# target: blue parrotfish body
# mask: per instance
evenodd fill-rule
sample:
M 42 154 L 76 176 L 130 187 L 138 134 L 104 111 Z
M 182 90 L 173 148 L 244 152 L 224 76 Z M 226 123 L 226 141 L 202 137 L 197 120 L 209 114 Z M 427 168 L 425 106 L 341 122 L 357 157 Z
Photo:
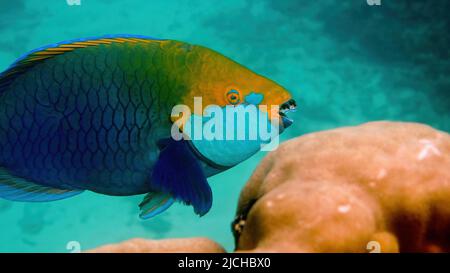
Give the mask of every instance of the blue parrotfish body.
M 149 218 L 165 210 L 176 200 L 193 206 L 196 214 L 203 215 L 208 212 L 212 204 L 212 193 L 206 178 L 239 163 L 258 151 L 257 147 L 244 151 L 238 146 L 222 145 L 223 152 L 219 155 L 211 151 L 207 141 L 174 140 L 170 135 L 174 121 L 171 117 L 172 107 L 181 104 L 192 107 L 193 97 L 202 97 L 204 104 L 222 107 L 245 104 L 281 105 L 280 119 L 283 129 L 292 123 L 284 113 L 296 105 L 288 91 L 272 81 L 257 74 L 216 52 L 206 48 L 172 40 L 164 40 L 132 35 L 115 35 L 62 42 L 34 50 L 18 60 L 0 75 L 0 197 L 11 200 L 33 202 L 52 201 L 67 198 L 88 190 L 103 194 L 121 196 L 141 194 L 147 194 L 140 206 L 142 218 Z

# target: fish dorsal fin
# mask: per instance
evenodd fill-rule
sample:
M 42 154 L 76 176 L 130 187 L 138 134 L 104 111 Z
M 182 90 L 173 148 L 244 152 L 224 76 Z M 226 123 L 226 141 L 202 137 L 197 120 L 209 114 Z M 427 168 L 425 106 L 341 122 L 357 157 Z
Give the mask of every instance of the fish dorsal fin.
M 105 44 L 122 43 L 160 43 L 166 40 L 149 37 L 145 36 L 120 34 L 118 35 L 107 35 L 103 36 L 80 39 L 65 41 L 45 46 L 34 50 L 24 55 L 17 60 L 6 70 L 0 74 L 0 92 L 16 78 L 19 75 L 34 65 L 52 57 L 83 48 L 96 46 Z
M 68 198 L 81 193 L 82 191 L 78 190 L 66 189 L 59 189 L 46 186 L 39 185 L 26 179 L 12 175 L 9 171 L 3 168 L 0 168 L 0 197 L 9 200 L 13 201 L 34 202 L 45 202 L 59 200 L 63 199 Z

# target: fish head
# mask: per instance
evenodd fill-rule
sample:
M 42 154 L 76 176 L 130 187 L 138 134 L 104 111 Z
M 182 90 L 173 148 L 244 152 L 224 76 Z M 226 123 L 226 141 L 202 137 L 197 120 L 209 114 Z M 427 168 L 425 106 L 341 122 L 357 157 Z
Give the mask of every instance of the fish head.
M 197 56 L 195 61 L 190 60 L 189 79 L 189 90 L 183 99 L 183 103 L 194 109 L 192 102 L 194 97 L 200 97 L 202 100 L 203 109 L 210 105 L 216 105 L 220 107 L 246 105 L 255 105 L 262 111 L 267 113 L 269 119 L 277 119 L 281 131 L 290 126 L 294 122 L 285 115 L 290 111 L 295 111 L 297 105 L 291 94 L 287 89 L 273 81 L 257 73 L 213 50 L 199 46 L 194 46 L 190 54 Z M 196 109 L 196 115 L 202 115 L 201 110 Z
M 295 110 L 296 104 L 290 92 L 280 85 L 269 79 L 256 73 L 232 60 L 212 50 L 201 47 L 197 47 L 193 50 L 196 57 L 195 62 L 190 61 L 189 90 L 183 99 L 183 103 L 193 109 L 191 117 L 186 124 L 183 133 L 187 134 L 193 149 L 203 162 L 209 162 L 206 173 L 210 175 L 231 167 L 247 159 L 273 140 L 273 134 L 269 137 L 258 134 L 253 139 L 247 131 L 248 128 L 260 128 L 262 119 L 266 127 L 277 128 L 274 130 L 270 129 L 271 133 L 274 131 L 278 134 L 291 125 L 293 121 L 287 117 L 286 113 Z M 195 137 L 194 129 L 199 123 L 204 127 L 214 127 L 207 124 L 216 119 L 223 119 L 223 138 Z M 244 127 L 240 127 L 234 122 L 226 118 L 228 109 L 238 111 L 236 115 L 244 118 L 240 120 Z M 214 118 L 205 117 L 206 109 L 214 105 Z M 196 108 L 193 104 L 193 98 L 202 98 L 202 108 Z M 253 107 L 258 115 L 256 119 L 254 114 L 246 116 L 247 110 Z M 232 134 L 235 138 L 227 139 L 230 126 L 235 128 Z M 243 139 L 238 136 L 241 131 L 245 131 Z

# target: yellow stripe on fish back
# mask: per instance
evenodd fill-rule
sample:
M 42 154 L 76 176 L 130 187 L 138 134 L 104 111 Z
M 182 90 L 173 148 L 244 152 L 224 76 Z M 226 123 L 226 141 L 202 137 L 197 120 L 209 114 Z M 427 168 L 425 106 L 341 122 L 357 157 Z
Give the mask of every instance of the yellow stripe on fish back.
M 101 38 L 89 40 L 73 42 L 63 43 L 53 47 L 49 47 L 41 50 L 30 53 L 19 61 L 5 73 L 2 75 L 4 78 L 12 76 L 18 72 L 23 68 L 29 67 L 37 62 L 47 59 L 78 49 L 97 46 L 102 45 L 107 45 L 115 43 L 127 43 L 131 45 L 140 43 L 147 44 L 158 44 L 161 46 L 166 43 L 170 42 L 170 40 L 161 40 L 140 38 L 126 37 L 122 38 L 118 37 L 116 38 Z
M 34 60 L 34 56 L 40 56 L 39 60 L 47 58 L 81 48 L 83 48 L 105 44 L 120 43 L 129 43 L 133 44 L 140 43 L 147 43 L 145 44 L 151 43 L 162 44 L 168 42 L 168 40 L 157 40 L 138 38 L 101 38 L 99 39 L 89 40 L 70 43 L 66 44 L 62 44 L 55 47 L 50 47 L 45 49 L 41 51 L 35 52 L 29 55 L 25 60 Z

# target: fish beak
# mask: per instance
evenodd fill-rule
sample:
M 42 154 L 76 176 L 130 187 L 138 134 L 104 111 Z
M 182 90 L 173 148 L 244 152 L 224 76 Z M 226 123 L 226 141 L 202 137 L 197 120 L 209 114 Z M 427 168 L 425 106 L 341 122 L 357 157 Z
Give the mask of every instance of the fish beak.
M 290 100 L 280 105 L 279 114 L 280 115 L 282 124 L 283 124 L 283 128 L 285 129 L 292 125 L 293 121 L 293 120 L 287 117 L 287 113 L 290 112 L 295 112 L 296 110 L 297 105 L 294 99 L 290 99 Z

